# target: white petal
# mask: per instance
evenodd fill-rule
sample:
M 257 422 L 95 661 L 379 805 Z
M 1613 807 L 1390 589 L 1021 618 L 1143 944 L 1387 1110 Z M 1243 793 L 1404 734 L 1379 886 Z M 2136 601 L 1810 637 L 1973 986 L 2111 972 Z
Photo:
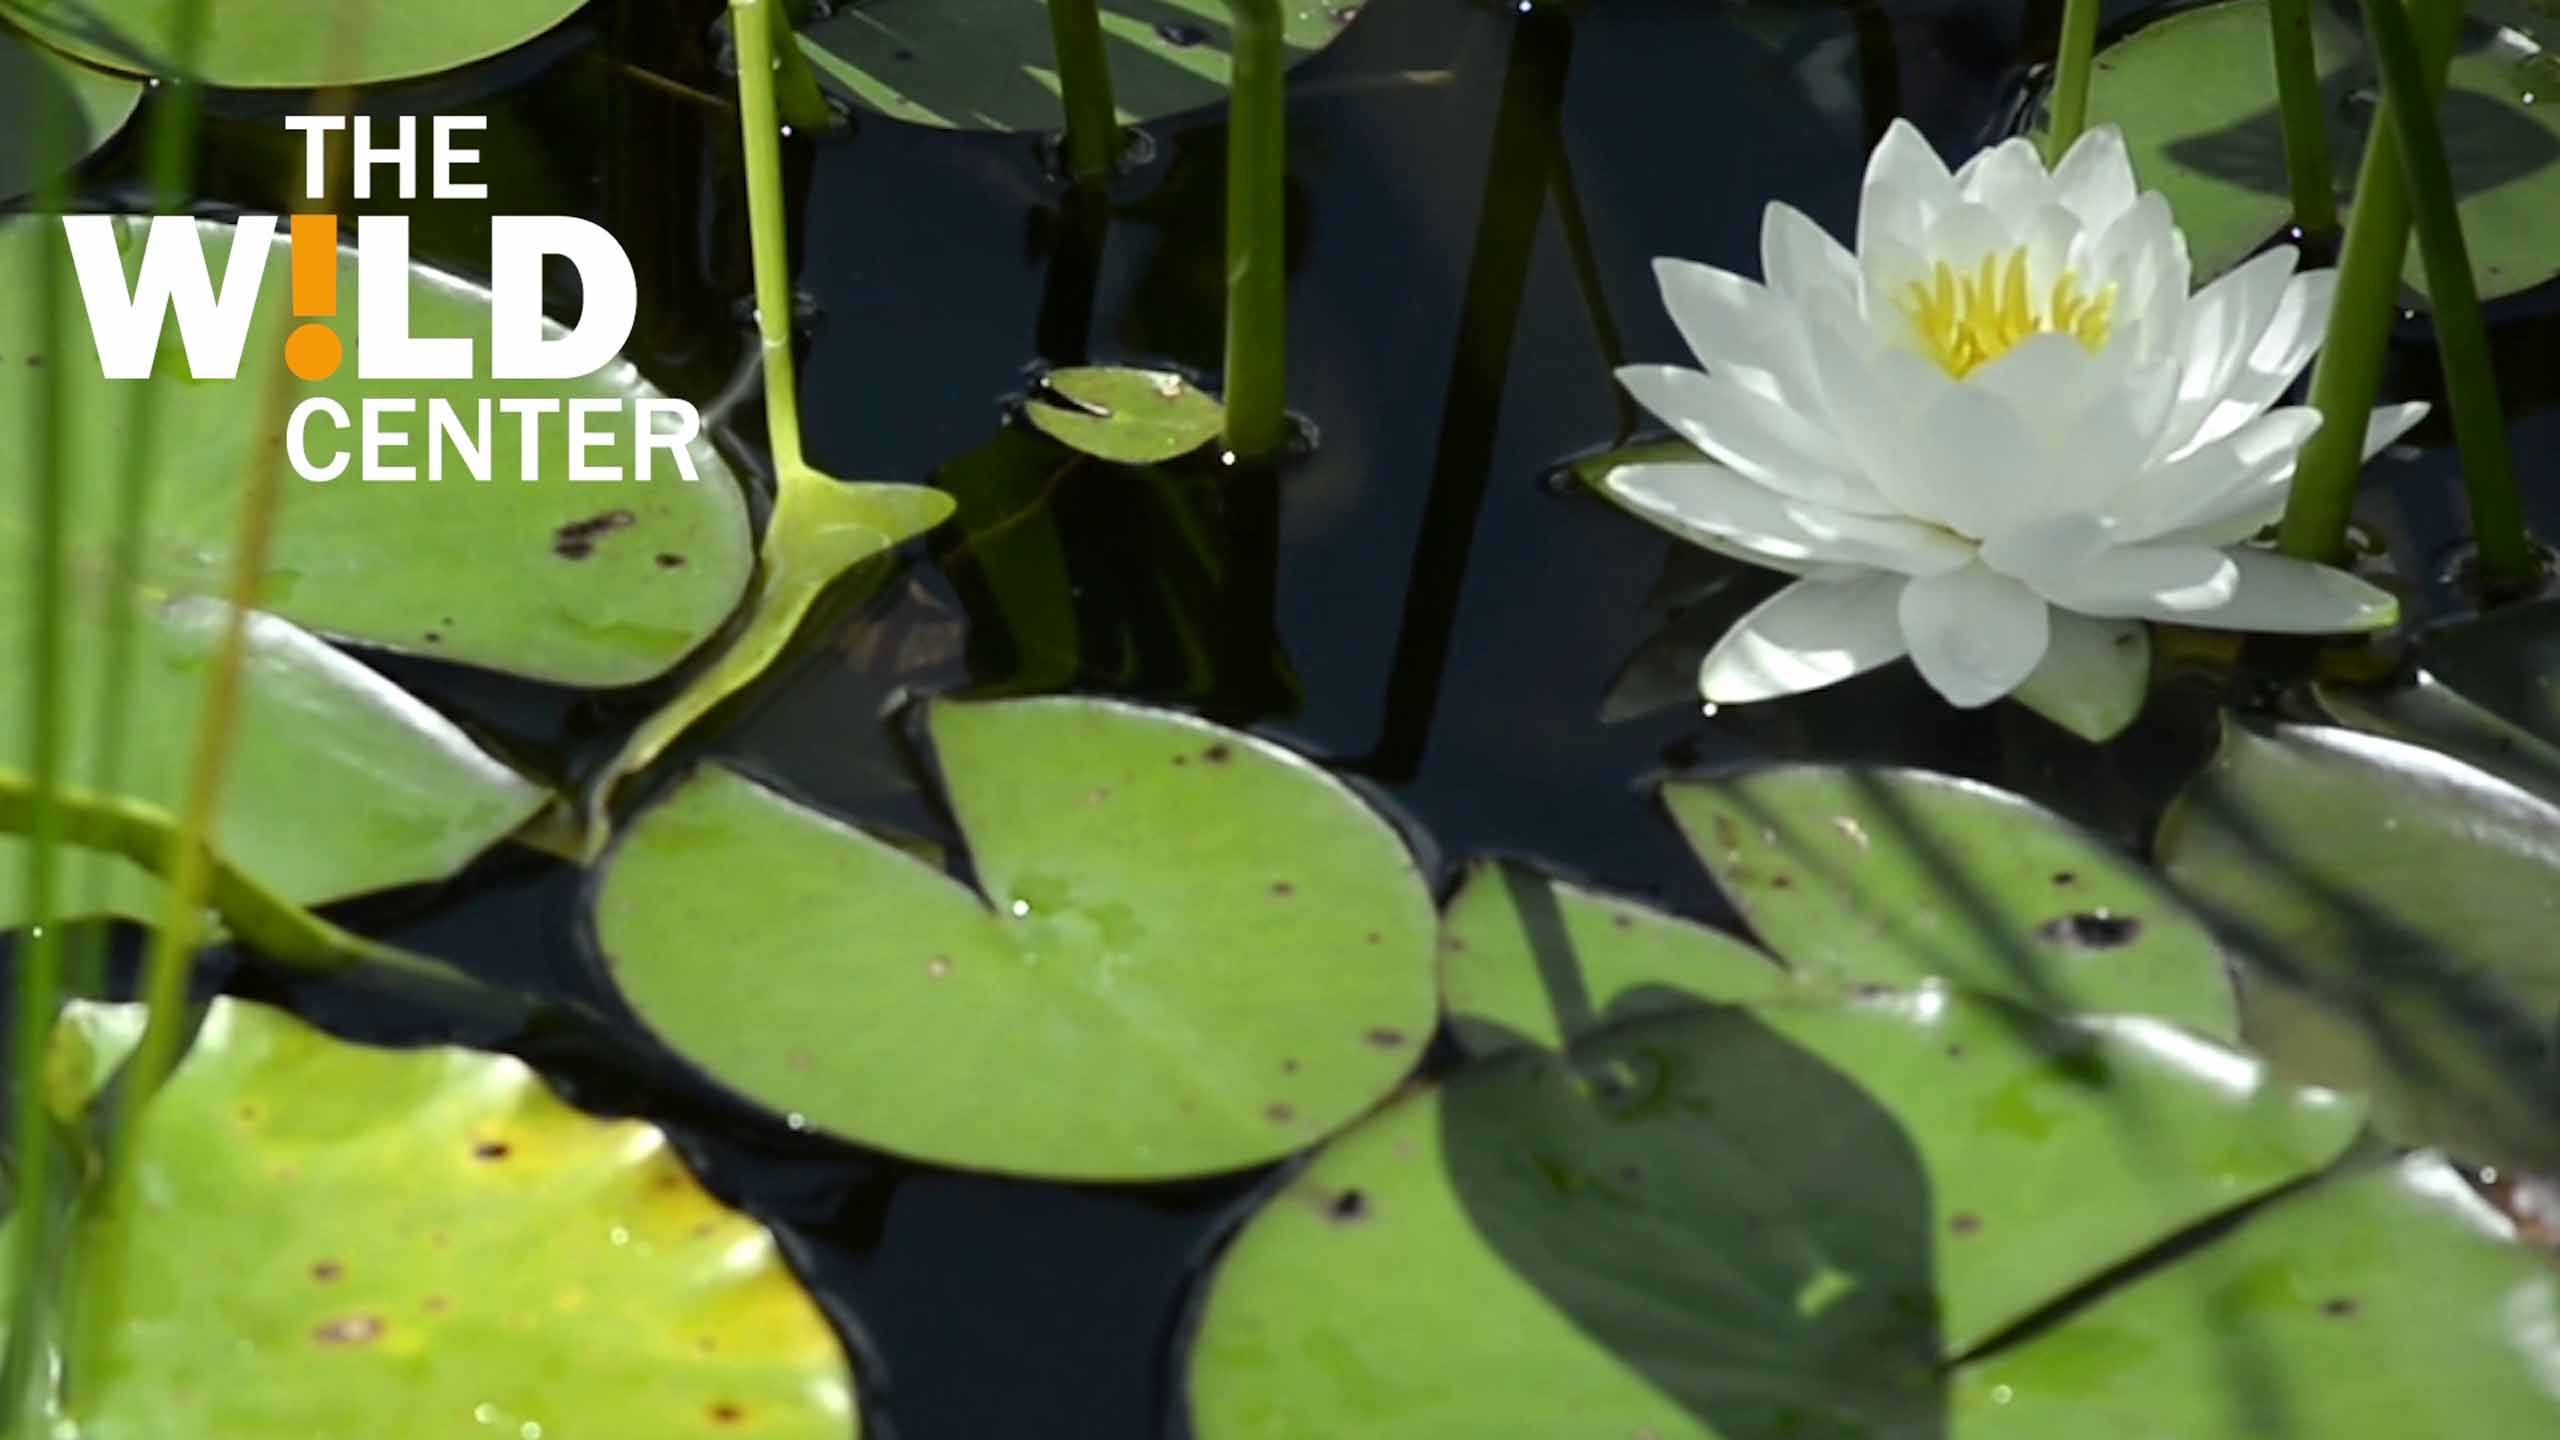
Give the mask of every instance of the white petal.
M 1773 400 L 1801 409 L 1816 399 L 1800 325 L 1789 306 L 1764 286 L 1733 273 L 1691 261 L 1659 257 L 1653 264 L 1666 308 L 1692 351 L 1709 372 Z
M 2431 410 L 2430 402 L 2412 401 L 2377 407 L 2369 419 L 2362 450 L 2362 458 L 2368 461 L 2421 422 Z
M 1798 580 L 1743 616 L 1707 655 L 1699 673 L 1702 698 L 1716 704 L 1745 703 L 1824 687 L 1902 657 L 1905 652 L 1896 608 L 1907 581 L 1900 575 L 1872 574 L 1844 582 Z
M 1747 477 L 1781 493 L 1828 506 L 1870 512 L 1888 510 L 1869 484 L 1855 476 L 1849 457 L 1835 436 L 1814 419 L 1739 382 L 1679 367 L 1627 366 L 1617 372 L 1618 379 L 1646 408 L 1702 450 Z
M 1916 244 L 1921 231 L 1937 213 L 1957 203 L 1958 196 L 1950 173 L 1928 140 L 1907 120 L 1896 118 L 1871 155 L 1862 185 L 1856 241 L 1857 254 L 1863 260 L 1870 252 L 1870 240 L 1877 235 L 1889 235 Z
M 2233 544 L 2251 537 L 2280 517 L 2294 476 L 2299 446 L 2294 453 L 2271 465 L 2215 501 L 2178 520 L 2176 529 L 2157 537 L 2165 543 Z M 2361 458 L 2368 460 L 2422 419 L 2429 409 L 2426 402 L 2410 402 L 2376 409 L 2368 421 Z M 2267 419 L 2307 411 L 2309 407 L 2292 407 L 2268 413 Z
M 2127 497 L 2121 534 L 2126 541 L 2148 540 L 2176 530 L 2205 526 L 2282 503 L 2302 445 L 2321 425 L 2321 413 L 2305 405 L 2266 412 L 2234 433 L 2197 448 L 2145 475 L 2137 492 Z
M 2292 246 L 2278 246 L 2252 259 L 2198 291 L 2187 304 L 2176 350 L 2181 373 L 2176 406 L 2166 427 L 2170 450 L 2179 449 L 2223 400 L 2257 348 L 2288 289 L 2297 255 Z
M 2008 220 L 1988 206 L 1967 202 L 1946 209 L 1930 223 L 1924 243 L 1928 255 L 1961 271 L 1973 270 L 1985 256 L 2003 256 L 2020 241 Z M 2020 215 L 2018 227 L 2023 228 L 2030 216 Z
M 1966 200 L 1989 208 L 2009 221 L 2013 230 L 2023 223 L 2025 218 L 2056 202 L 2059 197 L 2033 143 L 2023 138 L 2011 138 L 1976 154 L 1954 175 L 1956 187 Z
M 1772 201 L 1764 210 L 1761 243 L 1763 272 L 1769 286 L 1781 296 L 1799 299 L 1818 290 L 1848 291 L 1854 288 L 1858 274 L 1856 258 L 1824 229 L 1794 206 Z
M 1982 387 L 1959 383 L 1948 386 L 1917 418 L 1910 440 L 1891 466 L 1869 472 L 1876 487 L 1906 513 L 1942 524 L 1964 535 L 1980 538 L 1996 533 L 2031 503 L 2044 469 L 2031 431 L 2006 401 Z
M 2238 568 L 2238 588 L 2228 604 L 2207 612 L 2154 616 L 2186 625 L 2270 633 L 2343 633 L 2385 628 L 2397 622 L 2398 608 L 2395 597 L 2342 571 L 2251 547 L 2240 547 L 2227 552 Z
M 1965 381 L 2004 400 L 2034 438 L 2041 475 L 2032 492 L 2019 496 L 2022 515 L 2096 509 L 2108 503 L 2135 480 L 2170 407 L 2174 372 L 2165 365 L 2144 366 L 2127 373 L 2131 352 L 2112 348 L 2094 355 L 2074 336 L 2049 333 L 2028 336 L 2000 357 L 1974 371 Z
M 1759 563 L 1796 572 L 1837 565 L 1920 574 L 1939 572 L 1968 562 L 1972 548 L 1941 531 L 1906 520 L 1849 514 L 1783 496 L 1720 466 L 1709 464 L 1623 465 L 1603 478 L 1606 490 L 1645 519 L 1721 553 L 1740 553 Z
M 2238 565 L 2227 553 L 2210 547 L 2162 544 L 2121 546 L 2102 551 L 2069 576 L 2057 576 L 2044 594 L 2055 603 L 2081 613 L 2105 617 L 2153 616 L 2173 619 L 2228 604 L 2241 580 Z
M 2042 599 L 2015 580 L 1977 564 L 1937 576 L 1914 579 L 1903 591 L 1898 610 L 1903 636 L 1922 675 L 1948 702 L 1964 709 L 1985 705 L 2018 687 L 2041 662 L 2049 641 L 2048 607 Z
M 2071 210 L 2089 230 L 2103 230 L 2135 203 L 2137 187 L 2122 133 L 2115 125 L 2103 125 L 2086 131 L 2054 168 L 2052 176 L 2061 204 Z
M 2094 287 L 2114 282 L 2119 288 L 2108 344 L 2130 344 L 2142 359 L 2169 354 L 2181 332 L 2190 272 L 2185 238 L 2176 227 L 2166 201 L 2158 192 L 2143 192 L 2128 210 L 2086 246 L 2084 280 Z
M 2058 610 L 2049 613 L 2050 640 L 2043 660 L 2010 697 L 2091 743 L 2104 743 L 2123 731 L 2138 715 L 2147 696 L 2151 655 L 2148 628 L 2138 621 L 2099 620 Z
M 2182 447 L 2209 442 L 2233 431 L 2274 404 L 2303 372 L 2325 337 L 2336 281 L 2335 270 L 2320 270 L 2296 275 L 2291 279 L 2258 340 L 2216 404 L 2204 414 L 2190 436 L 2180 436 L 2174 424 L 2165 437 L 2172 453 Z

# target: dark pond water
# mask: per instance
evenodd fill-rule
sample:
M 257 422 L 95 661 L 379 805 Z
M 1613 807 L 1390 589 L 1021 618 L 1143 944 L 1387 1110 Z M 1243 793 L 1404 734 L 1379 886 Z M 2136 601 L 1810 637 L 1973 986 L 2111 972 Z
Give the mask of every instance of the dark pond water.
M 1708 562 L 1548 477 L 1560 459 L 1620 438 L 1629 419 L 1608 372 L 1621 359 L 1685 359 L 1653 292 L 1648 259 L 1671 253 L 1755 273 L 1761 206 L 1782 197 L 1844 231 L 1869 140 L 1895 112 L 1910 115 L 1950 153 L 1968 151 L 2014 116 L 2026 64 L 2049 49 L 2058 5 L 1904 0 L 1837 6 L 1624 0 L 1529 13 L 1468 0 L 1374 0 L 1337 45 L 1292 76 L 1291 395 L 1322 444 L 1279 472 L 1147 479 L 1093 468 L 1047 477 L 1006 504 L 1053 523 L 1078 588 L 1072 614 L 1033 625 L 994 606 L 985 577 L 1004 551 L 959 526 L 916 551 L 881 591 L 818 628 L 791 669 L 693 745 L 865 822 L 947 834 L 892 711 L 899 695 L 942 688 L 1088 688 L 1192 706 L 1296 743 L 1371 785 L 1439 856 L 1518 851 L 1700 916 L 1730 918 L 1640 784 L 1662 768 L 1784 758 L 1889 760 L 1990 779 L 2134 843 L 2209 742 L 2216 684 L 2173 686 L 2118 743 L 2094 750 L 2014 707 L 1952 712 L 1904 667 L 1803 699 L 1706 717 L 1692 701 L 1603 724 L 1616 677 L 1676 607 L 1703 639 L 1773 582 Z M 729 1103 L 671 1060 L 644 1069 L 531 1047 L 578 1100 L 665 1119 L 715 1189 L 776 1225 L 857 1346 L 873 1417 L 902 1438 L 1180 1434 L 1179 1329 L 1200 1266 L 1271 1172 L 1185 1186 L 1094 1188 L 1019 1183 L 914 1166 L 800 1133 Z M 1199 116 L 1152 126 L 1153 157 L 1115 188 L 1109 214 L 1065 213 L 1033 142 L 865 124 L 789 151 L 808 330 L 804 405 L 813 460 L 843 476 L 917 481 L 989 444 L 1035 362 L 1137 359 L 1211 373 L 1219 354 L 1222 125 Z M 743 196 L 709 4 L 600 6 L 528 50 L 440 81 L 367 93 L 373 113 L 483 111 L 493 116 L 493 210 L 583 212 L 615 228 L 641 268 L 640 362 L 668 388 L 711 404 L 746 360 Z M 506 851 L 447 886 L 344 906 L 340 919 L 494 979 L 617 1011 L 586 936 L 583 876 L 560 861 Z M 653 694 L 578 697 L 404 660 L 383 667 L 533 764 L 565 774 L 615 742 Z M 2508 400 L 2541 534 L 2560 534 L 2560 308 L 2544 295 L 2503 307 Z M 2392 488 L 2368 512 L 2428 613 L 2460 602 L 2433 581 L 2459 531 L 2453 464 L 2440 421 L 2376 470 Z M 286 167 L 275 119 L 301 102 L 222 100 L 205 138 L 204 203 L 274 209 Z M 306 987 L 289 998 L 341 1031 L 397 1040 L 470 1032 L 453 1018 Z M 421 212 L 421 257 L 466 271 L 485 267 L 485 226 L 457 206 Z M 90 166 L 92 200 L 131 198 L 140 159 L 129 139 Z M 2433 358 L 2414 329 L 2395 358 L 2394 392 L 2430 394 Z M 1185 513 L 1220 537 L 1213 566 L 1178 539 Z M 754 984 L 756 954 L 720 957 Z M 734 411 L 751 446 L 758 409 Z

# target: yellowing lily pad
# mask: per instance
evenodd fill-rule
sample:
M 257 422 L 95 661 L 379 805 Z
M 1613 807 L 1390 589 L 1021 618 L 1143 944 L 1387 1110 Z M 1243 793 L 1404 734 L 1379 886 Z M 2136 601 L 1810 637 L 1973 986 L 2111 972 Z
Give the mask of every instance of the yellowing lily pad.
M 1075 450 L 1118 464 L 1147 465 L 1171 460 L 1198 449 L 1220 433 L 1225 415 L 1218 400 L 1175 373 L 1120 367 L 1074 367 L 1049 372 L 1023 411 L 1031 425 Z
M 800 33 L 800 45 L 829 88 L 873 111 L 911 123 L 963 130 L 1046 131 L 1064 126 L 1049 18 L 1043 0 L 851 0 Z M 1231 73 L 1233 15 L 1224 0 L 1100 0 L 1099 8 L 1116 102 L 1126 123 L 1139 123 L 1224 101 Z M 1355 0 L 1278 0 L 1284 43 L 1297 59 L 1313 53 L 1336 39 L 1359 7 Z
M 406 0 L 212 0 L 204 5 L 206 27 L 195 72 L 205 83 L 234 88 L 309 88 L 361 85 L 440 73 L 500 53 L 546 32 L 582 7 L 584 0 L 473 0 L 467 4 L 419 4 Z M 194 0 L 0 0 L 0 16 L 34 34 L 46 43 L 92 64 L 144 74 L 169 74 L 180 17 Z
M 75 1233 L 73 1311 L 96 1325 L 74 1339 L 65 1422 L 80 1440 L 130 1440 L 182 1431 L 205 1440 L 482 1434 L 566 1440 L 739 1435 L 845 1440 L 860 1429 L 848 1356 L 814 1301 L 795 1281 L 766 1229 L 706 1195 L 651 1124 L 595 1119 L 565 1106 L 515 1059 L 453 1048 L 393 1051 L 344 1043 L 270 1008 L 225 999 L 214 1004 L 192 1049 L 145 1114 L 123 1210 L 93 1210 Z M 121 1024 L 120 1012 L 74 1011 L 69 1030 Z
M 974 883 L 964 883 L 896 846 L 722 769 L 703 769 L 633 823 L 609 858 L 595 905 L 596 935 L 614 980 L 647 1025 L 712 1076 L 757 1102 L 849 1139 L 941 1164 L 1061 1178 L 1127 1180 L 1204 1174 L 1258 1164 L 1310 1144 L 1376 1104 L 1412 1067 L 1435 1022 L 1432 897 L 1400 835 L 1346 787 L 1289 750 L 1182 715 L 1085 698 L 932 703 L 926 723 Z

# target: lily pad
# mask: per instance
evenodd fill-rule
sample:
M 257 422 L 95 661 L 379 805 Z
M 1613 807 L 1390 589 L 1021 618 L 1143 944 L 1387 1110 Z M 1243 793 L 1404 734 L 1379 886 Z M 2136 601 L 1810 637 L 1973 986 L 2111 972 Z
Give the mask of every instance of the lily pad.
M 1200 1440 L 1398 1436 L 1945 1436 L 1943 1366 L 2012 1322 L 2202 1219 L 2326 1164 L 2350 1142 L 2359 1120 L 2352 1104 L 2270 1083 L 2249 1059 L 2151 1020 L 2059 1023 L 2001 1003 L 1932 989 L 1853 1001 L 1702 1010 L 1636 1020 L 1594 1036 L 1575 1063 L 1544 1049 L 1514 1050 L 1400 1102 L 1330 1145 L 1242 1229 L 1214 1271 L 1189 1365 L 1190 1412 Z
M 2220 1039 L 2237 1034 L 2234 999 L 2219 950 L 2204 924 L 2132 858 L 2031 803 L 1978 784 L 1920 771 L 1781 765 L 1673 781 L 1662 795 L 1689 842 L 1762 941 L 1803 975 L 1840 982 L 1898 985 L 1935 977 L 2060 1013 L 2124 1013 L 2164 1017 Z
M 859 1428 L 847 1355 L 814 1301 L 794 1280 L 767 1230 L 704 1193 L 651 1124 L 593 1119 L 563 1104 L 513 1058 L 451 1048 L 396 1051 L 347 1044 L 264 1006 L 217 1000 L 184 1061 L 141 1119 L 131 1187 L 117 1207 L 94 1208 L 75 1236 L 73 1311 L 96 1325 L 76 1338 L 65 1432 L 96 1440 L 162 1434 L 175 1414 L 194 1435 L 237 1437 L 427 1431 L 575 1437 L 737 1433 L 841 1440 Z M 82 1031 L 128 1025 L 130 1010 L 75 1007 L 61 1042 L 89 1051 Z
M 2285 726 L 2262 732 L 2234 724 L 2212 764 L 2183 791 L 2162 823 L 2156 849 L 2170 877 L 2228 924 L 2241 965 L 2242 1021 L 2251 1044 L 2301 1077 L 2372 1093 L 2377 1126 L 2398 1139 L 2443 1145 L 2470 1160 L 2548 1170 L 2560 1167 L 2560 1062 L 2553 1023 L 2560 1007 L 2560 807 L 2437 751 L 2330 727 Z
M 1079 698 L 931 704 L 926 723 L 975 884 L 966 884 L 894 846 L 723 769 L 703 769 L 633 823 L 610 857 L 596 902 L 596 935 L 614 979 L 644 1021 L 707 1072 L 755 1101 L 845 1137 L 933 1163 L 1091 1181 L 1173 1177 L 1249 1167 L 1309 1144 L 1372 1106 L 1409 1071 L 1434 1024 L 1432 899 L 1400 835 L 1347 788 L 1289 750 L 1186 716 Z M 737 956 L 756 956 L 754 984 L 741 984 Z
M 1049 18 L 1043 0 L 856 0 L 801 31 L 800 46 L 829 88 L 869 109 L 911 123 L 961 130 L 1048 131 L 1064 126 Z M 1140 123 L 1225 101 L 1230 80 L 1233 16 L 1224 0 L 1099 0 L 1115 100 L 1125 123 Z M 1278 0 L 1285 44 L 1295 60 L 1313 54 L 1336 39 L 1359 7 L 1353 0 Z
M 2549 746 L 2560 747 L 2560 599 L 2503 608 L 2472 619 L 2431 630 L 2421 637 L 2416 654 L 2425 670 L 2472 702 Z
M 206 83 L 232 88 L 298 89 L 362 85 L 441 73 L 502 52 L 548 31 L 582 7 L 584 0 L 476 0 L 466 5 L 420 5 L 408 0 L 258 0 L 254 3 L 208 3 L 196 75 Z M 0 15 L 65 53 L 92 64 L 143 74 L 168 74 L 180 16 L 193 0 L 0 0 Z
M 287 899 L 304 904 L 442 876 L 517 827 L 541 797 L 432 710 L 314 637 L 322 635 L 575 685 L 617 686 L 659 675 L 720 625 L 741 594 L 751 557 L 740 487 L 707 441 L 693 447 L 699 483 L 660 478 L 612 485 L 568 481 L 568 443 L 556 416 L 528 454 L 513 423 L 492 426 L 492 481 L 310 482 L 283 474 L 261 610 L 250 622 L 251 658 L 217 848 Z M 64 287 L 60 349 L 44 355 L 34 306 L 0 307 L 0 435 L 31 434 L 47 383 L 61 386 L 72 586 L 64 700 L 83 739 L 68 780 L 176 809 L 205 668 L 223 618 L 233 514 L 250 465 L 261 461 L 270 369 L 282 362 L 289 256 L 278 239 L 237 381 L 190 379 L 173 328 L 151 381 L 105 380 L 73 288 Z M 314 386 L 291 381 L 286 400 L 324 394 L 356 415 L 367 398 L 451 401 L 464 416 L 504 395 L 632 401 L 659 393 L 622 362 L 586 381 L 362 382 L 349 365 Z M 116 575 L 114 531 L 136 406 L 156 410 L 148 518 L 137 574 Z M 135 637 L 123 758 L 113 786 L 99 772 L 101 740 L 87 718 L 118 616 Z M 486 336 L 486 292 L 422 268 L 410 288 L 415 333 Z M 22 766 L 26 701 L 23 625 L 0 642 L 0 766 Z M 50 222 L 0 221 L 0 275 L 16 293 L 34 293 L 39 245 L 62 243 Z M 0 511 L 27 515 L 34 476 L 24 464 L 0 472 Z M 222 274 L 235 234 L 227 225 L 199 226 L 209 264 Z M 630 435 L 618 426 L 590 460 L 630 469 Z M 0 580 L 13 614 L 33 613 L 22 570 Z M 356 294 L 352 256 L 342 258 L 340 294 Z M 337 321 L 354 353 L 354 320 Z M 541 479 L 515 479 L 528 461 Z
M 1763 953 L 1729 935 L 1625 898 L 1609 896 L 1510 860 L 1480 860 L 1470 865 L 1444 912 L 1441 937 L 1443 998 L 1456 1035 L 1471 1053 L 1485 1055 L 1525 1043 L 1559 1048 L 1613 1022 L 1668 1009 L 1690 1009 L 1702 1001 L 1743 1002 L 1802 994 L 1803 984 Z
M 1188 454 L 1218 436 L 1225 414 L 1218 400 L 1175 373 L 1120 367 L 1072 367 L 1049 372 L 1023 412 L 1033 426 L 1071 448 L 1107 461 L 1128 465 L 1158 464 Z
M 49 166 L 90 155 L 122 129 L 138 105 L 144 85 L 132 76 L 106 73 L 73 62 L 0 25 L 0 202 L 34 191 Z
M 2200 278 L 2234 266 L 2291 223 L 2291 210 L 2265 0 L 2224 0 L 2162 16 L 2099 54 L 2091 80 L 2090 120 L 2121 125 L 2141 184 L 2164 192 L 2187 237 Z M 2560 108 L 2548 102 L 2560 67 L 2528 31 L 2505 27 L 2454 56 L 2441 112 L 2473 270 L 2484 299 L 2526 290 L 2560 273 L 2560 260 L 2547 241 L 2560 207 Z M 2360 29 L 2327 7 L 2313 7 L 2313 28 L 2333 170 L 2341 187 L 2351 182 L 2379 90 Z M 2413 244 L 2404 277 L 2422 295 L 2425 287 L 2421 261 Z
M 2047 1436 L 2177 1436 L 2181 1440 L 2264 1440 L 2276 1436 L 2386 1440 L 2441 1431 L 2450 1416 L 2464 1434 L 2531 1436 L 2560 1428 L 2560 1271 L 2514 1240 L 2513 1229 L 2436 1156 L 2418 1153 L 2397 1163 L 2357 1168 L 2262 1209 L 2228 1235 L 2133 1279 L 2051 1327 L 1957 1371 L 1954 1399 L 1959 1440 L 2047 1440 Z

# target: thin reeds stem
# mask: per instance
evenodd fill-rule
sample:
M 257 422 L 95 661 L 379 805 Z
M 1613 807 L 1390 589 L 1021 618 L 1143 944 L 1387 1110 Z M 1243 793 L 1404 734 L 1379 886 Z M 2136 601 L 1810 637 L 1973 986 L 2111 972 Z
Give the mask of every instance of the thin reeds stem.
M 1268 458 L 1286 437 L 1286 177 L 1285 50 L 1279 0 L 1228 0 L 1234 19 L 1226 221 L 1227 303 L 1224 369 L 1225 448 L 1243 460 Z
M 2336 242 L 2339 220 L 2313 38 L 2311 0 L 2269 0 L 2270 34 L 2276 92 L 2295 222 L 2307 239 L 2324 246 Z
M 1069 174 L 1080 183 L 1108 178 L 1116 169 L 1120 155 L 1121 135 L 1104 37 L 1094 0 L 1049 0 L 1048 8 L 1065 117 L 1063 151 Z
M 2055 80 L 2047 145 L 2047 162 L 2059 161 L 2085 129 L 2099 15 L 2099 0 L 2065 0 L 2056 54 Z

